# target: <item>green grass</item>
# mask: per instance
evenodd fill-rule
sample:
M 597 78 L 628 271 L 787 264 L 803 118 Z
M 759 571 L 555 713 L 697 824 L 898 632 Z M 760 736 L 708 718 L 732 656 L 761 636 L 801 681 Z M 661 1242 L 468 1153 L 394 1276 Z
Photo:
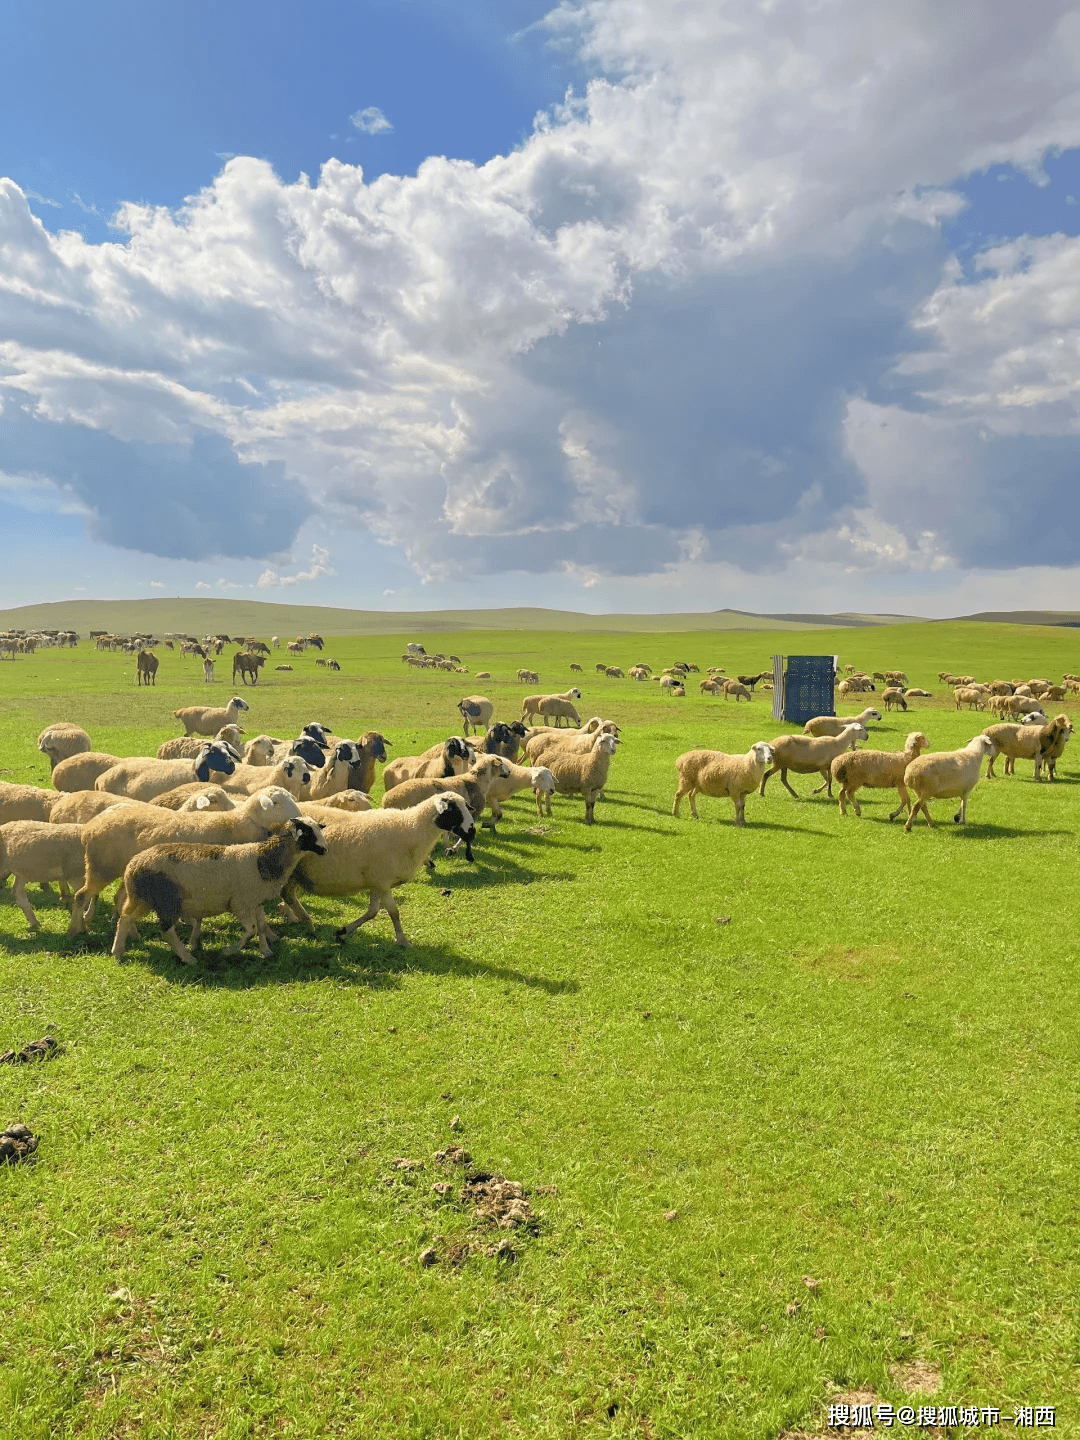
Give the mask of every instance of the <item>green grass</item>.
M 89 952 L 69 953 L 59 903 L 42 900 L 39 939 L 4 895 L 0 908 L 0 1050 L 54 1032 L 66 1053 L 39 1067 L 0 1067 L 0 1126 L 20 1117 L 43 1137 L 36 1164 L 0 1171 L 0 1435 L 63 1436 L 717 1437 L 762 1440 L 818 1423 L 832 1387 L 862 1385 L 901 1403 L 890 1365 L 920 1357 L 942 1371 L 941 1403 L 1058 1405 L 1057 1434 L 1080 1435 L 1076 1128 L 1078 1111 L 1076 757 L 1067 751 L 1055 786 L 1033 784 L 1030 767 L 976 789 L 963 830 L 940 802 L 935 831 L 887 824 L 891 795 L 863 791 L 864 821 L 842 820 L 826 797 L 791 799 L 774 780 L 737 832 L 728 805 L 703 799 L 700 824 L 671 818 L 675 756 L 696 745 L 738 750 L 780 732 L 764 695 L 742 706 L 594 676 L 591 666 L 690 659 L 742 671 L 808 643 L 796 634 L 567 635 L 500 631 L 418 636 L 494 673 L 493 683 L 403 667 L 398 638 L 334 639 L 341 675 L 316 670 L 311 656 L 250 692 L 249 730 L 285 734 L 316 718 L 349 735 L 377 726 L 407 755 L 456 729 L 454 701 L 475 689 L 516 714 L 519 664 L 563 690 L 580 662 L 584 712 L 616 717 L 626 730 L 596 827 L 583 826 L 581 802 L 559 798 L 548 823 L 517 796 L 498 837 L 401 891 L 410 951 L 394 947 L 385 915 L 338 948 L 331 931 L 356 906 L 316 900 L 317 940 L 290 928 L 273 960 L 223 958 L 231 923 L 209 923 L 203 964 L 184 971 L 148 924 L 124 967 L 112 962 L 100 913 Z M 0 664 L 1 778 L 46 782 L 34 737 L 54 718 L 85 723 L 98 749 L 147 754 L 175 730 L 172 709 L 232 692 L 165 651 L 157 689 L 136 690 L 131 660 L 82 648 Z M 941 697 L 936 672 L 948 666 L 991 678 L 1079 671 L 1071 631 L 953 624 L 815 633 L 812 647 L 869 668 L 897 666 Z M 457 1139 L 480 1166 L 523 1182 L 540 1217 L 539 1233 L 491 1232 L 432 1183 L 453 1178 L 431 1156 Z M 944 696 L 877 726 L 871 742 L 892 749 L 917 727 L 940 749 L 966 742 L 990 717 L 954 713 Z M 462 1266 L 446 1263 L 453 1246 L 477 1245 Z M 393 1171 L 396 1156 L 425 1160 L 418 1172 Z M 428 1245 L 442 1262 L 420 1269 Z

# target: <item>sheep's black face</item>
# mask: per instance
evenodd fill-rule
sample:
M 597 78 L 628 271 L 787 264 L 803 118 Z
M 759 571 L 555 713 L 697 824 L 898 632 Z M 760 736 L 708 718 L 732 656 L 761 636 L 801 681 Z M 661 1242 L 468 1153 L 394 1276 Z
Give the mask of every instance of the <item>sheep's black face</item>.
M 447 754 L 449 758 L 465 759 L 469 759 L 469 751 L 463 740 L 457 737 L 452 737 L 447 743 Z
M 471 842 L 476 833 L 476 827 L 471 813 L 461 802 L 454 799 L 439 808 L 435 817 L 436 827 L 449 832 L 465 842 L 467 863 L 475 863 L 471 847 Z
M 385 763 L 387 760 L 386 745 L 392 745 L 392 742 L 390 742 L 380 735 L 376 735 L 374 741 L 373 750 L 374 758 L 379 761 Z
M 334 760 L 343 762 L 351 766 L 359 765 L 361 758 L 359 747 L 350 741 L 339 744 L 334 752 Z
M 208 780 L 212 771 L 221 772 L 227 775 L 233 773 L 235 769 L 235 762 L 223 742 L 218 742 L 205 749 L 196 766 L 195 775 L 202 783 Z
M 316 768 L 322 768 L 325 763 L 325 753 L 316 742 L 309 737 L 305 737 L 294 741 L 290 747 L 289 754 L 300 758 Z
M 513 735 L 523 739 L 527 734 L 527 730 L 524 724 L 520 721 L 514 721 L 509 724 L 508 728 Z
M 311 722 L 303 727 L 301 735 L 311 738 L 318 745 L 324 749 L 329 749 L 327 737 L 327 727 L 317 722 Z
M 320 827 L 309 819 L 294 819 L 290 823 L 299 848 L 303 852 L 324 855 L 328 852 L 329 846 L 324 837 Z

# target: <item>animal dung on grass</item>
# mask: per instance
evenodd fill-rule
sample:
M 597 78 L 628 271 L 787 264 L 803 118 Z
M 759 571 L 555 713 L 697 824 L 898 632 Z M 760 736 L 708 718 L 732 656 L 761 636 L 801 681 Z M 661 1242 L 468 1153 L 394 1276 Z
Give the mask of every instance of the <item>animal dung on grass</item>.
M 46 1035 L 42 1039 L 28 1044 L 18 1051 L 10 1049 L 0 1054 L 0 1064 L 21 1064 L 47 1060 L 62 1052 L 54 1036 Z
M 9 1164 L 16 1164 L 26 1160 L 38 1150 L 40 1137 L 34 1135 L 26 1125 L 16 1121 L 0 1134 L 0 1165 Z

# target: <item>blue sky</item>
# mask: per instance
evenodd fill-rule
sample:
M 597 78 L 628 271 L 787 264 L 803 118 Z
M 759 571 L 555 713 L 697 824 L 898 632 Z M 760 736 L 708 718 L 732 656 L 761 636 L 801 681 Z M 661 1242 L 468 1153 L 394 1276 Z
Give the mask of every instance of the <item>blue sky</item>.
M 22 541 L 0 582 L 0 603 L 86 595 L 233 593 L 385 608 L 542 603 L 585 609 L 879 609 L 943 615 L 996 605 L 1020 586 L 1030 605 L 1080 606 L 1080 401 L 1080 79 L 1071 8 L 1051 1 L 1034 12 L 961 0 L 944 16 L 902 0 L 872 23 L 855 0 L 762 9 L 745 0 L 495 0 L 285 4 L 0 3 L 0 312 L 0 524 Z M 1016 507 L 1018 488 L 1037 485 L 1038 511 Z

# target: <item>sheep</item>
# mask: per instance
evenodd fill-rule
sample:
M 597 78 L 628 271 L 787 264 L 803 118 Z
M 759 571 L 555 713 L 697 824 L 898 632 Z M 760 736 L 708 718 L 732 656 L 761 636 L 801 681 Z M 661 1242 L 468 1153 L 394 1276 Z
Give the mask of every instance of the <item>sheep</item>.
M 90 738 L 86 731 L 71 722 L 56 722 L 42 731 L 37 740 L 37 749 L 49 757 L 51 771 L 55 769 L 58 763 L 77 754 L 89 752 L 92 748 Z
M 538 683 L 539 679 L 538 672 L 526 669 L 519 669 L 517 672 L 517 678 L 520 683 Z
M 479 733 L 481 726 L 486 732 L 490 724 L 494 709 L 493 703 L 485 697 L 477 695 L 463 697 L 458 703 L 457 708 L 463 720 L 463 735 L 468 736 L 471 728 Z
M 952 752 L 930 752 L 919 756 L 908 765 L 904 777 L 904 786 L 917 797 L 905 825 L 905 832 L 909 833 L 919 809 L 923 811 L 928 826 L 933 826 L 928 807 L 929 799 L 960 797 L 960 808 L 953 818 L 956 824 L 966 823 L 966 808 L 968 796 L 978 783 L 982 760 L 996 754 L 995 742 L 987 735 L 981 734 L 972 738 L 965 748 Z
M 185 729 L 185 736 L 196 735 L 214 736 L 223 726 L 238 723 L 239 711 L 247 711 L 251 708 L 240 696 L 233 696 L 226 707 L 186 707 L 173 712 L 174 718 L 180 720 Z
M 914 698 L 932 698 L 932 693 L 923 689 L 915 688 L 908 688 L 903 692 L 905 700 L 910 700 Z
M 970 708 L 980 709 L 984 707 L 984 695 L 982 691 L 969 686 L 959 686 L 954 691 L 955 710 L 960 711 L 965 704 Z
M 511 722 L 497 722 L 489 728 L 483 747 L 483 753 L 499 755 L 514 762 L 529 731 L 520 720 Z
M 569 667 L 571 673 L 584 673 L 582 665 L 575 663 L 571 663 Z
M 220 785 L 206 785 L 196 782 L 181 786 L 156 797 L 148 802 L 129 802 L 133 803 L 146 803 L 175 811 L 205 810 L 228 811 L 236 808 L 237 800 Z
M 366 794 L 370 792 L 374 785 L 376 777 L 376 762 L 385 763 L 387 759 L 386 746 L 392 747 L 392 743 L 377 731 L 366 731 L 354 743 L 359 753 L 359 759 L 353 768 L 352 787 Z
M 494 779 L 487 793 L 487 799 L 494 825 L 502 819 L 502 802 L 520 790 L 528 787 L 532 789 L 535 797 L 538 816 L 542 814 L 542 796 L 550 797 L 555 788 L 554 776 L 546 766 L 525 767 L 508 762 L 506 775 Z
M 82 829 L 85 858 L 83 885 L 75 898 L 69 935 L 83 932 L 93 912 L 99 893 L 110 883 L 121 876 L 131 856 L 152 845 L 175 841 L 216 844 L 250 843 L 264 838 L 274 826 L 301 815 L 294 798 L 285 790 L 273 787 L 250 796 L 231 812 L 173 811 L 156 806 L 128 805 L 116 806 L 90 820 Z M 118 908 L 122 895 L 122 886 L 117 896 Z
M 366 891 L 370 894 L 368 909 L 355 920 L 337 930 L 334 937 L 339 943 L 385 908 L 393 924 L 396 942 L 404 947 L 410 944 L 401 926 L 393 889 L 415 877 L 442 834 L 453 834 L 465 841 L 467 861 L 473 862 L 471 846 L 476 826 L 466 806 L 458 796 L 439 794 L 408 810 L 381 809 L 355 815 L 343 814 L 327 824 L 324 834 L 330 849 L 325 857 L 304 856 L 284 891 L 285 905 L 314 931 L 314 923 L 296 893 L 302 888 L 319 896 L 342 897 Z
M 920 732 L 911 732 L 906 738 L 904 751 L 890 752 L 869 750 L 846 752 L 834 758 L 831 764 L 831 778 L 839 784 L 839 807 L 841 816 L 846 815 L 846 803 L 850 800 L 856 816 L 860 818 L 862 813 L 856 797 L 858 788 L 897 789 L 901 803 L 889 816 L 890 822 L 910 806 L 910 798 L 904 783 L 905 768 L 928 746 L 927 737 Z
M 237 768 L 236 763 L 226 747 L 219 742 L 209 742 L 195 759 L 181 760 L 160 760 L 136 756 L 121 761 L 97 777 L 94 786 L 96 790 L 125 795 L 135 799 L 149 800 L 189 781 L 209 782 L 212 772 L 220 772 L 230 777 Z
M 581 793 L 585 802 L 585 824 L 594 824 L 594 807 L 596 799 L 605 787 L 612 756 L 619 742 L 615 736 L 599 732 L 594 737 L 591 747 L 585 752 L 575 751 L 560 745 L 553 746 L 544 752 L 544 763 L 553 775 L 556 791 L 565 794 Z M 550 798 L 546 807 L 546 813 L 550 813 Z
M 722 692 L 722 685 L 720 681 L 714 678 L 707 678 L 699 683 L 699 693 L 703 694 L 709 694 L 718 697 Z
M 0 875 L 13 875 L 13 898 L 34 931 L 39 930 L 39 923 L 27 897 L 25 887 L 27 883 L 45 884 L 58 880 L 65 892 L 70 894 L 69 886 L 79 883 L 83 870 L 82 828 L 77 824 L 54 825 L 48 820 L 19 819 L 0 824 Z
M 37 786 L 2 782 L 0 786 L 0 824 L 20 820 L 49 821 L 54 806 L 62 797 L 57 793 Z
M 773 759 L 772 747 L 764 742 L 757 742 L 743 755 L 731 755 L 721 751 L 697 750 L 684 753 L 675 762 L 678 778 L 678 785 L 671 813 L 678 817 L 682 798 L 689 796 L 691 818 L 698 820 L 696 800 L 698 794 L 731 799 L 735 808 L 735 825 L 745 827 L 745 802 L 747 795 L 755 790 Z
M 347 789 L 322 798 L 318 801 L 306 800 L 298 802 L 301 813 L 318 819 L 322 811 L 331 810 L 357 813 L 375 808 L 369 795 L 354 789 Z
M 615 666 L 613 667 L 606 667 L 604 673 L 609 678 L 625 678 L 625 672 L 619 667 Z
M 105 810 L 121 804 L 135 805 L 146 803 L 132 800 L 127 797 L 94 790 L 70 792 L 58 795 L 49 815 L 50 823 L 75 824 L 82 825 Z
M 308 798 L 314 801 L 324 801 L 343 791 L 361 789 L 357 783 L 362 757 L 359 746 L 352 741 L 342 741 L 336 745 L 322 768 L 316 771 L 308 791 Z
M 158 759 L 184 759 L 196 757 L 205 741 L 202 737 L 187 736 L 172 738 L 162 743 L 156 752 Z M 230 746 L 236 753 L 236 758 L 244 758 L 244 747 L 240 737 L 245 733 L 241 727 L 234 725 L 228 725 L 221 728 L 213 738 Z
M 387 791 L 406 780 L 432 777 L 447 778 L 463 773 L 472 761 L 471 753 L 463 738 L 451 737 L 434 748 L 435 753 L 416 757 L 399 757 L 385 766 L 383 775 L 384 787 Z
M 580 690 L 573 688 L 563 693 L 530 698 L 523 703 L 522 721 L 526 722 L 534 713 L 547 720 L 554 718 L 556 728 L 561 728 L 560 721 L 572 721 L 576 729 L 581 726 L 581 716 L 572 701 L 582 698 Z
M 997 753 L 1005 754 L 1005 775 L 1015 774 L 1015 761 L 1020 758 L 1034 760 L 1034 779 L 1040 779 L 1042 765 L 1046 762 L 1052 780 L 1056 764 L 1073 729 L 1068 715 L 1060 714 L 1052 721 L 1040 726 L 1026 724 L 996 724 L 985 728 L 983 733 L 994 742 L 996 749 L 988 764 L 986 778 L 995 778 L 994 763 Z
M 465 801 L 474 819 L 479 819 L 487 805 L 488 791 L 497 779 L 506 780 L 511 774 L 509 763 L 496 755 L 486 755 L 480 757 L 469 769 L 459 776 L 448 778 L 428 778 L 408 780 L 386 792 L 382 801 L 382 808 L 410 808 L 437 793 L 455 793 Z
M 618 736 L 619 728 L 613 721 L 605 721 L 598 717 L 592 717 L 579 731 L 561 730 L 551 727 L 538 727 L 528 732 L 525 741 L 524 749 L 527 757 L 537 763 L 548 748 L 559 747 L 574 753 L 585 753 L 591 749 L 596 733 L 604 733 Z
M 903 690 L 893 687 L 889 687 L 884 690 L 882 697 L 887 711 L 899 706 L 903 711 L 907 711 L 907 702 Z
M 812 737 L 804 735 L 783 735 L 772 741 L 773 758 L 770 766 L 761 779 L 760 793 L 764 796 L 767 780 L 773 773 L 780 772 L 781 782 L 796 799 L 798 794 L 786 779 L 788 770 L 798 774 L 820 773 L 824 782 L 813 793 L 826 789 L 832 795 L 830 767 L 833 759 L 848 749 L 854 749 L 855 741 L 864 741 L 869 737 L 866 728 L 859 722 L 848 722 L 836 737 Z
M 474 678 L 483 679 L 491 679 L 491 673 L 485 670 L 486 671 L 480 671 L 475 673 Z
M 193 923 L 190 946 L 197 945 L 203 919 L 228 912 L 234 915 L 244 930 L 239 942 L 224 953 L 236 955 L 256 932 L 262 957 L 271 956 L 262 905 L 278 895 L 303 854 L 325 855 L 329 847 L 318 824 L 309 818 L 292 818 L 259 842 L 229 845 L 176 842 L 157 845 L 134 856 L 125 869 L 123 883 L 125 898 L 113 941 L 112 955 L 119 960 L 138 921 L 153 911 L 157 915 L 169 944 L 182 964 L 196 963 L 190 948 L 182 943 L 174 926 L 182 919 Z
M 751 690 L 741 681 L 729 679 L 723 682 L 722 687 L 725 699 L 729 700 L 734 696 L 737 702 L 744 697 L 749 703 L 752 699 Z
M 804 726 L 804 734 L 820 737 L 838 735 L 845 726 L 856 722 L 866 727 L 871 720 L 879 722 L 883 719 L 881 713 L 873 707 L 867 707 L 858 716 L 820 716 L 807 721 Z
M 61 793 L 93 789 L 98 776 L 120 763 L 121 757 L 105 753 L 92 751 L 75 755 L 59 762 L 53 771 L 51 778 L 54 789 Z

